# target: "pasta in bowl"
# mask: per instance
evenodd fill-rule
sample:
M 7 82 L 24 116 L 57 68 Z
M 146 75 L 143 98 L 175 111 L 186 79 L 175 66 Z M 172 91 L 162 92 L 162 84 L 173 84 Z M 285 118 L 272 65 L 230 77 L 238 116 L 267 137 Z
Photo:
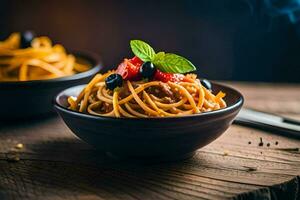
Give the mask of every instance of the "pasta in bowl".
M 0 81 L 26 81 L 50 79 L 73 75 L 77 73 L 88 71 L 91 67 L 89 63 L 79 63 L 74 55 L 68 54 L 63 46 L 59 44 L 53 45 L 51 40 L 47 37 L 34 37 L 32 32 L 26 32 L 22 34 L 18 33 L 11 34 L 4 42 L 0 42 Z
M 138 57 L 135 52 L 135 56 L 131 59 L 125 59 L 116 69 L 103 74 L 97 74 L 88 84 L 68 88 L 57 95 L 54 100 L 54 107 L 70 129 L 81 139 L 113 157 L 128 157 L 136 159 L 173 160 L 189 157 L 198 149 L 210 143 L 222 134 L 230 125 L 242 106 L 244 97 L 237 91 L 224 85 L 198 79 L 195 74 L 174 72 L 163 72 L 158 68 L 159 64 L 152 66 L 142 56 Z M 185 59 L 178 64 L 185 65 Z M 154 71 L 149 70 L 149 66 Z
M 35 117 L 53 112 L 53 108 L 51 103 L 53 96 L 63 89 L 79 84 L 87 83 L 95 74 L 99 72 L 102 66 L 98 57 L 92 53 L 79 51 L 67 52 L 62 45 L 53 45 L 48 37 L 34 37 L 24 36 L 24 33 L 14 33 L 6 40 L 0 43 L 0 101 L 1 105 L 6 105 L 1 109 L 0 118 L 2 120 L 24 119 L 30 117 Z
M 220 90 L 215 96 L 207 85 L 201 83 L 196 74 L 190 73 L 185 75 L 178 72 L 189 72 L 196 69 L 188 60 L 178 55 L 172 54 L 174 61 L 165 59 L 167 63 L 163 65 L 155 60 L 155 55 L 152 62 L 140 59 L 137 55 L 131 59 L 126 59 L 119 65 L 117 69 L 103 74 L 96 75 L 92 80 L 77 97 L 69 97 L 70 109 L 81 112 L 85 112 L 95 115 L 117 117 L 172 117 L 195 114 L 220 109 L 226 107 L 226 103 L 223 99 L 226 95 Z M 151 47 L 147 44 L 141 41 L 136 40 L 132 42 L 133 52 L 136 45 Z M 175 73 L 169 68 L 173 65 L 186 65 L 185 69 L 180 69 Z M 165 53 L 165 58 L 169 55 Z
M 215 95 L 201 84 L 194 74 L 190 74 L 185 77 L 193 77 L 187 82 L 169 82 L 165 83 L 160 81 L 126 81 L 123 86 L 113 91 L 106 88 L 104 79 L 114 72 L 110 72 L 103 75 L 99 74 L 89 83 L 79 95 L 78 97 L 70 97 L 68 100 L 70 105 L 70 109 L 95 115 L 117 117 L 141 117 L 145 118 L 150 117 L 173 117 L 193 114 L 221 109 L 226 107 L 226 103 L 222 98 L 226 95 L 222 92 L 219 92 Z

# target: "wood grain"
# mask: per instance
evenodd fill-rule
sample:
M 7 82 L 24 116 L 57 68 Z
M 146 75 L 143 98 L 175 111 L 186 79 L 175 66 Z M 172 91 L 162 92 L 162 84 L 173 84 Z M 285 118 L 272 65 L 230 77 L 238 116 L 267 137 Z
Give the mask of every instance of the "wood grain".
M 291 180 L 300 174 L 300 141 L 245 127 L 233 125 L 217 140 L 204 148 L 200 149 L 193 158 L 175 163 L 145 163 L 129 162 L 125 160 L 109 160 L 103 153 L 95 151 L 92 147 L 75 137 L 59 118 L 55 116 L 38 120 L 33 120 L 14 123 L 0 122 L 0 199 L 137 199 L 226 199 L 230 198 L 245 199 L 261 194 L 271 197 L 272 191 L 269 186 Z M 270 85 L 260 84 L 256 85 L 229 83 L 240 89 L 246 97 L 246 106 L 249 107 L 287 115 L 294 118 L 300 118 L 300 85 Z M 22 143 L 25 147 L 20 149 L 16 148 L 17 143 Z M 274 185 L 274 190 L 281 194 L 285 193 L 280 190 Z M 265 144 L 259 147 L 260 136 Z M 290 183 L 289 187 L 293 188 L 294 184 Z M 253 189 L 260 192 L 252 193 Z M 19 162 L 14 158 L 20 158 Z

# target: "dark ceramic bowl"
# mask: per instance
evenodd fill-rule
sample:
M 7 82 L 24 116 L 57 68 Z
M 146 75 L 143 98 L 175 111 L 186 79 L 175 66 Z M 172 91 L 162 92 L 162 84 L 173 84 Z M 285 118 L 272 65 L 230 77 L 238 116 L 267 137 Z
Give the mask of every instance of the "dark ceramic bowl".
M 243 104 L 243 96 L 237 91 L 229 87 L 217 83 L 213 83 L 213 91 L 217 91 L 221 90 L 226 93 L 225 100 L 229 107 L 220 110 L 204 113 L 181 117 L 149 118 L 124 118 L 102 117 L 81 113 L 68 109 L 67 96 L 77 96 L 84 87 L 84 85 L 72 87 L 65 90 L 58 94 L 54 100 L 54 106 L 67 125 L 79 138 L 100 150 L 117 157 L 150 158 L 159 160 L 164 159 L 180 159 L 192 155 L 198 149 L 210 143 L 220 136 L 231 124 L 241 108 Z
M 99 60 L 97 56 L 90 53 L 71 52 L 76 56 L 76 58 L 81 60 L 81 62 L 85 62 L 89 63 L 93 66 L 90 70 L 70 76 L 55 79 L 41 80 L 27 81 L 5 82 L 0 82 L 0 103 L 1 107 L 0 114 L 0 120 L 25 119 L 39 116 L 47 114 L 53 112 L 53 108 L 52 103 L 53 98 L 56 94 L 64 89 L 77 85 L 87 83 L 95 74 L 99 72 L 102 67 Z

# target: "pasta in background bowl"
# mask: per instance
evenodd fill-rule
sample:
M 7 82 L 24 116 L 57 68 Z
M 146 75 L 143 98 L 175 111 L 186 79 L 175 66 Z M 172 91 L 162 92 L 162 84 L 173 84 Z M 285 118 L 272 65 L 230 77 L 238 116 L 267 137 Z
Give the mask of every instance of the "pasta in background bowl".
M 0 120 L 24 119 L 30 117 L 35 117 L 53 112 L 52 101 L 54 95 L 64 89 L 75 85 L 87 83 L 93 76 L 101 70 L 102 65 L 98 56 L 92 53 L 83 51 L 74 51 L 70 54 L 66 52 L 62 45 L 52 45 L 50 40 L 46 37 L 31 38 L 29 43 L 24 42 L 23 36 L 17 33 L 10 36 L 6 41 L 0 43 L 0 104 L 4 105 L 1 110 L 0 115 Z
M 68 54 L 63 46 L 59 44 L 52 45 L 52 41 L 47 37 L 34 37 L 32 32 L 26 32 L 22 34 L 18 33 L 11 34 L 4 42 L 0 42 L 0 81 L 23 81 L 40 80 L 58 78 L 66 76 L 70 76 L 80 72 L 88 71 L 91 67 L 89 63 L 79 63 L 75 56 L 71 54 Z

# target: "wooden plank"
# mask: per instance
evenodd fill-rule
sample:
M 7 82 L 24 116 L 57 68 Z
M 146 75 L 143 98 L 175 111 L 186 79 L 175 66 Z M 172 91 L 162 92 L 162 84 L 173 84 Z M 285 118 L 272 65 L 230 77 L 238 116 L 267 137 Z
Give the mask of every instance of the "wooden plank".
M 300 114 L 300 84 L 272 84 L 262 83 L 258 84 L 240 83 L 232 83 L 228 82 L 227 84 L 241 91 L 245 98 L 245 106 L 248 107 L 253 108 L 267 112 L 282 114 Z

